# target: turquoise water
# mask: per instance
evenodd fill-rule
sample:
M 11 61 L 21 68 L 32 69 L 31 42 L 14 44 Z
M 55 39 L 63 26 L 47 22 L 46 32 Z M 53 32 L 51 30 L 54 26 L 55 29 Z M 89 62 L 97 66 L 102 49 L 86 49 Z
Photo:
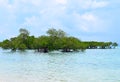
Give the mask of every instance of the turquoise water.
M 47 54 L 41 53 L 37 53 L 31 50 L 31 51 L 22 52 L 16 51 L 18 52 L 10 52 L 9 50 L 5 51 L 0 49 L 0 82 L 120 82 L 120 49 L 95 49 L 87 50 L 84 52 L 65 53 L 56 52 L 46 53 Z

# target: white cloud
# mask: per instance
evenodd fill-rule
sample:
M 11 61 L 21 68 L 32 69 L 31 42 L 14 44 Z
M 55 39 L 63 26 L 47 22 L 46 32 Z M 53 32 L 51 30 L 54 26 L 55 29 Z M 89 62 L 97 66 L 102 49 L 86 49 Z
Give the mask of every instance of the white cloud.
M 108 2 L 106 1 L 88 0 L 14 0 L 14 1 L 11 5 L 8 0 L 0 0 L 0 7 L 2 6 L 4 11 L 5 10 L 8 11 L 4 13 L 6 14 L 7 18 L 3 19 L 5 20 L 8 20 L 9 18 L 9 22 L 7 22 L 9 28 L 16 30 L 15 28 L 19 28 L 23 27 L 27 28 L 31 28 L 30 30 L 37 35 L 37 33 L 39 34 L 45 31 L 50 27 L 61 28 L 64 30 L 70 31 L 72 27 L 73 28 L 75 29 L 71 31 L 77 31 L 92 32 L 96 32 L 103 31 L 101 30 L 105 28 L 104 27 L 100 27 L 102 24 L 102 19 L 94 13 L 92 13 L 84 10 L 89 9 L 93 9 L 100 8 L 104 7 L 108 5 Z M 6 22 L 3 22 L 3 24 L 6 24 Z M 7 28 L 7 26 L 3 25 L 4 26 Z M 71 9 L 72 7 L 73 9 L 73 10 Z M 84 12 L 84 13 L 82 12 L 83 10 Z M 0 17 L 2 17 L 1 15 Z M 14 24 L 16 25 L 13 25 Z M 20 27 L 17 27 L 18 26 Z M 35 30 L 32 30 L 33 29 Z
M 91 7 L 94 8 L 99 8 L 107 6 L 109 3 L 106 1 L 102 1 L 96 2 L 98 1 L 93 1 Z
M 60 4 L 64 5 L 67 4 L 67 0 L 56 0 L 57 3 Z
M 43 0 L 34 0 L 36 1 L 32 0 L 19 0 L 17 1 L 25 4 L 31 4 L 33 6 L 40 6 L 40 5 L 42 1 Z
M 97 17 L 96 17 L 92 14 L 86 13 L 82 15 L 82 19 L 87 20 L 85 21 L 93 22 L 97 21 Z
M 73 25 L 74 23 L 74 28 L 78 30 L 75 31 L 79 31 L 91 33 L 94 32 L 92 33 L 97 32 L 104 32 L 105 31 L 107 27 L 104 26 L 104 22 L 106 21 L 104 21 L 99 17 L 97 16 L 93 13 L 88 13 L 80 14 L 76 12 L 75 12 L 70 16 L 74 18 L 70 18 L 74 21 Z
M 68 2 L 72 3 L 69 5 L 73 6 L 77 6 L 75 8 L 79 7 L 77 8 L 81 9 L 94 9 L 106 7 L 109 3 L 108 1 L 104 1 L 92 0 L 76 0 L 72 1 L 72 0 Z
M 0 6 L 5 6 L 8 2 L 8 0 L 0 0 Z

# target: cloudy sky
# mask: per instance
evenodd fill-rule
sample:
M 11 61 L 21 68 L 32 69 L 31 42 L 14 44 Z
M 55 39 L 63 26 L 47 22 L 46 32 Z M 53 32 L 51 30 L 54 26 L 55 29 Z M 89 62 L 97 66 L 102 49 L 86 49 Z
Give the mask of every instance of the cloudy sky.
M 81 39 L 82 40 L 86 40 L 105 41 L 116 41 L 120 43 L 120 0 L 0 0 L 0 41 L 4 40 L 4 39 L 16 36 L 20 33 L 19 32 L 18 30 L 21 28 L 25 28 L 29 30 L 31 34 L 37 36 L 45 34 L 45 33 L 48 29 L 52 27 L 57 29 L 61 29 L 65 31 L 68 35 L 77 37 Z

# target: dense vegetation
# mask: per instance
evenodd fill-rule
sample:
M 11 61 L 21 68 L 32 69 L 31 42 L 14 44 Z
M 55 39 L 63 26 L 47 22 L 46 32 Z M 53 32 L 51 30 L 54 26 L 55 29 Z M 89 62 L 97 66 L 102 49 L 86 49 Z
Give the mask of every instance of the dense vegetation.
M 75 37 L 69 36 L 68 37 L 64 31 L 59 29 L 60 30 L 57 30 L 53 28 L 52 28 L 47 31 L 47 35 L 43 35 L 39 37 L 31 36 L 29 35 L 29 31 L 25 29 L 20 28 L 22 29 L 19 30 L 20 34 L 16 37 L 12 37 L 14 38 L 7 39 L 2 42 L 0 42 L 0 46 L 4 49 L 11 49 L 13 51 L 19 50 L 34 49 L 38 51 L 39 52 L 46 52 L 56 50 L 60 50 L 64 52 L 76 51 L 80 50 L 84 51 L 82 50 L 89 49 L 106 49 L 114 48 L 119 45 L 117 43 L 107 42 L 100 42 L 90 41 L 88 42 L 82 41 Z

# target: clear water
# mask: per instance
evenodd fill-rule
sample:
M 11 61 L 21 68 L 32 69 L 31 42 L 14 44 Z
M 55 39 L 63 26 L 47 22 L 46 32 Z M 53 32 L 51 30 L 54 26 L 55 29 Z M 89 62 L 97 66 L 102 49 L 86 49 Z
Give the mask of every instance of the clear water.
M 41 53 L 36 53 L 33 51 L 19 52 L 15 52 L 5 51 L 0 49 L 0 82 L 120 82 L 120 49 L 107 49 L 103 50 L 101 49 L 87 50 L 84 52 L 65 53 L 60 53 L 56 52 L 52 53 L 45 53 L 47 54 Z

